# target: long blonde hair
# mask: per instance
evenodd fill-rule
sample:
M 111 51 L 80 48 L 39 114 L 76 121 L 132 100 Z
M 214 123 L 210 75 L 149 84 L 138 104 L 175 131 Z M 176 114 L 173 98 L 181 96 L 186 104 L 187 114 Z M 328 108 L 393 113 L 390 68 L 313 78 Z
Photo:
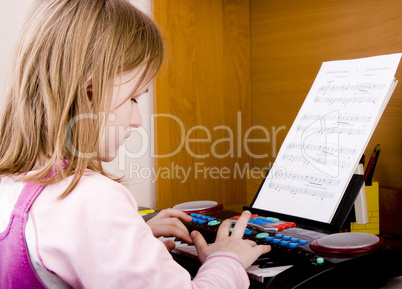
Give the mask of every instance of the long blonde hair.
M 152 20 L 125 0 L 37 0 L 23 29 L 16 52 L 7 101 L 0 129 L 0 175 L 18 175 L 22 180 L 48 184 L 59 181 L 74 174 L 71 184 L 61 197 L 68 195 L 78 182 L 85 171 L 89 169 L 111 177 L 101 166 L 101 139 L 108 119 L 100 117 L 103 113 L 108 116 L 110 103 L 105 96 L 110 94 L 113 79 L 122 73 L 143 66 L 141 81 L 149 81 L 157 72 L 161 66 L 163 55 L 163 43 L 159 30 Z M 91 79 L 93 97 L 88 96 L 87 79 Z M 55 165 L 57 172 L 54 177 L 48 177 Z M 25 175 L 39 164 L 40 168 L 32 174 Z M 71 122 L 74 118 L 83 116 L 84 121 Z M 85 117 L 87 114 L 98 117 Z M 88 154 L 95 157 L 82 157 Z

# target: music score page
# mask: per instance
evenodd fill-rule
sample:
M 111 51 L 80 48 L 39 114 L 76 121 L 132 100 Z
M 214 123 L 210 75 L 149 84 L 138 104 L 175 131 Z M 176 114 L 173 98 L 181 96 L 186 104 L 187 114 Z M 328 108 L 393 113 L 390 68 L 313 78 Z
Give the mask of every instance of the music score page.
M 386 55 L 359 59 L 324 62 L 299 112 L 282 145 L 275 161 L 252 207 L 327 223 L 331 221 L 352 176 L 396 85 L 395 74 L 401 58 L 401 54 Z

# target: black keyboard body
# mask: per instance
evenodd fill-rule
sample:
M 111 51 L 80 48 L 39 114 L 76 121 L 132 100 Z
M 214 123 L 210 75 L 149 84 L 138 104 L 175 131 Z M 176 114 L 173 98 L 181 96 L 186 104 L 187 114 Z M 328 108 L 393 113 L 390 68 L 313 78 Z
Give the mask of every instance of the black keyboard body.
M 291 265 L 293 266 L 273 277 L 265 278 L 263 282 L 258 282 L 250 279 L 251 284 L 250 288 L 279 289 L 317 289 L 362 288 L 366 289 L 383 287 L 389 278 L 402 275 L 402 247 L 398 241 L 396 246 L 389 246 L 393 242 L 388 242 L 379 250 L 366 254 L 342 256 L 327 255 L 313 251 L 310 247 L 311 242 L 328 234 L 323 232 L 319 232 L 305 228 L 289 228 L 282 231 L 263 231 L 251 225 L 246 228 L 250 231 L 244 237 L 255 241 L 260 244 L 271 244 L 271 252 L 261 256 L 255 263 L 261 268 Z M 212 226 L 208 225 L 209 221 L 200 223 L 196 222 L 184 223 L 190 232 L 196 230 L 202 234 L 208 243 L 212 243 L 215 239 L 219 224 Z M 201 263 L 185 257 L 173 254 L 174 259 L 188 270 L 194 277 Z M 225 210 L 214 212 L 200 214 L 212 218 L 218 223 L 229 218 L 239 214 L 237 212 Z M 281 240 L 274 243 L 272 239 Z M 292 242 L 297 244 L 291 247 Z M 262 238 L 256 236 L 267 236 Z M 301 243 L 295 242 L 297 239 Z

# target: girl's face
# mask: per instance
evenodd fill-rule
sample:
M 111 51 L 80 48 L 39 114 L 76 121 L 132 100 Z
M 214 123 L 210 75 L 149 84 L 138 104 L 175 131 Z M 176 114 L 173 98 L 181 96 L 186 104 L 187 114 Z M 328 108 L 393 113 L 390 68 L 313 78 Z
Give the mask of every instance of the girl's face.
M 142 118 L 138 109 L 138 102 L 141 95 L 146 93 L 148 90 L 149 83 L 141 84 L 135 92 L 134 90 L 138 84 L 138 80 L 139 74 L 137 69 L 123 74 L 115 79 L 114 84 L 111 102 L 111 111 L 108 117 L 108 125 L 105 132 L 105 142 L 102 148 L 102 161 L 107 162 L 114 160 L 117 154 L 119 148 L 129 136 L 132 131 L 132 128 L 139 128 L 142 124 Z

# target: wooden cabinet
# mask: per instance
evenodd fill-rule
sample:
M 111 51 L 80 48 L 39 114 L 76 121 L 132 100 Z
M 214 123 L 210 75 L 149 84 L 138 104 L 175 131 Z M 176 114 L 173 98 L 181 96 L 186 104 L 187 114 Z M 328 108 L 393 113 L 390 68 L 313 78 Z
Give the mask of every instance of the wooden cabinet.
M 154 15 L 165 37 L 167 49 L 165 64 L 156 80 L 155 114 L 176 116 L 182 126 L 174 118 L 158 117 L 156 121 L 156 151 L 160 154 L 167 154 L 179 147 L 184 136 L 184 143 L 180 150 L 172 156 L 156 158 L 156 170 L 176 166 L 192 170 L 186 182 L 176 177 L 156 179 L 157 208 L 165 208 L 180 202 L 205 199 L 215 200 L 227 205 L 249 204 L 251 191 L 257 189 L 260 178 L 233 176 L 236 166 L 241 169 L 264 169 L 272 163 L 317 74 L 322 62 L 326 61 L 356 58 L 402 52 L 402 2 L 397 0 L 384 1 L 372 0 L 291 1 L 243 0 L 158 0 L 153 3 Z M 402 87 L 399 83 L 365 152 L 369 156 L 377 143 L 381 144 L 381 152 L 374 178 L 382 186 L 402 190 Z M 194 171 L 197 163 L 201 163 L 198 169 L 227 168 L 231 173 L 228 178 L 197 175 Z M 395 77 L 402 81 L 402 64 Z M 224 140 L 232 136 L 232 143 Z M 205 142 L 192 142 L 196 138 Z M 220 157 L 213 156 L 213 149 Z M 381 202 L 389 201 L 382 197 Z
M 246 182 L 242 178 L 234 176 L 237 168 L 242 170 L 250 161 L 242 146 L 244 133 L 251 123 L 250 2 L 241 0 L 236 1 L 218 0 L 187 0 L 183 1 L 159 0 L 153 3 L 154 16 L 160 26 L 166 42 L 166 58 L 155 84 L 155 110 L 156 170 L 161 172 L 156 182 L 156 208 L 166 208 L 182 202 L 205 199 L 218 201 L 223 204 L 246 204 Z

